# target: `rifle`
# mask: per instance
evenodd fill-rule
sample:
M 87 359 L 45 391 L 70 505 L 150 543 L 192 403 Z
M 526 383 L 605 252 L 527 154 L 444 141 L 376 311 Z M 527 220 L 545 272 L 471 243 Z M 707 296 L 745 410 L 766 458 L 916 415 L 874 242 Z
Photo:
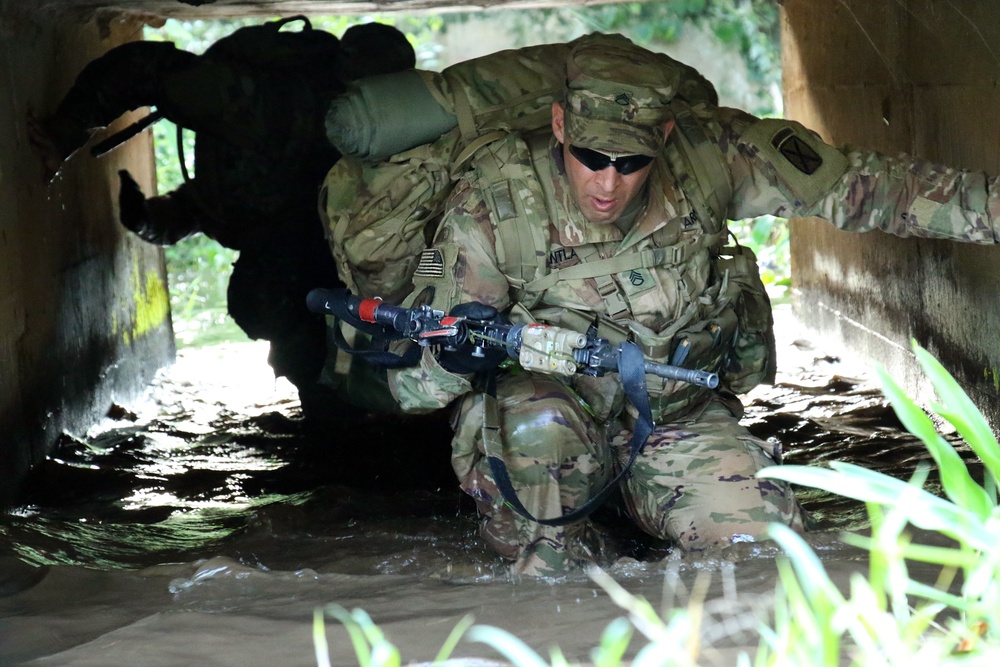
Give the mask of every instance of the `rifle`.
M 406 308 L 386 303 L 379 299 L 362 299 L 345 290 L 314 289 L 307 296 L 307 306 L 312 312 L 330 314 L 364 331 L 384 338 L 411 339 L 423 347 L 439 345 L 446 350 L 455 350 L 464 345 L 473 345 L 472 356 L 485 357 L 487 349 L 501 349 L 527 369 L 568 375 L 577 372 L 597 377 L 612 369 L 618 372 L 625 395 L 639 414 L 632 430 L 629 458 L 615 478 L 583 505 L 560 516 L 544 519 L 535 518 L 518 499 L 503 458 L 495 396 L 495 375 L 489 373 L 485 394 L 488 402 L 484 414 L 482 437 L 487 460 L 502 497 L 515 511 L 532 521 L 551 526 L 566 525 L 586 517 L 607 500 L 618 484 L 627 477 L 646 440 L 654 430 L 644 373 L 711 388 L 718 387 L 718 374 L 647 361 L 635 342 L 613 344 L 597 335 L 596 323 L 591 325 L 586 334 L 558 327 L 538 324 L 515 324 L 446 314 L 427 305 Z M 416 365 L 419 355 L 409 357 L 376 352 L 371 362 L 388 366 Z M 337 345 L 353 353 L 344 341 L 340 338 Z
M 597 377 L 618 369 L 624 343 L 613 345 L 606 339 L 597 336 L 597 326 L 592 324 L 586 334 L 544 324 L 513 324 L 449 315 L 425 305 L 409 308 L 393 305 L 376 298 L 362 299 L 345 290 L 314 289 L 307 295 L 307 306 L 312 312 L 331 314 L 352 324 L 352 319 L 389 330 L 399 337 L 411 339 L 423 347 L 440 345 L 446 350 L 453 351 L 464 345 L 473 345 L 472 357 L 483 358 L 487 349 L 501 349 L 527 369 L 569 375 L 576 372 Z M 644 361 L 644 372 L 667 379 L 712 388 L 718 387 L 719 376 L 715 373 L 648 361 Z

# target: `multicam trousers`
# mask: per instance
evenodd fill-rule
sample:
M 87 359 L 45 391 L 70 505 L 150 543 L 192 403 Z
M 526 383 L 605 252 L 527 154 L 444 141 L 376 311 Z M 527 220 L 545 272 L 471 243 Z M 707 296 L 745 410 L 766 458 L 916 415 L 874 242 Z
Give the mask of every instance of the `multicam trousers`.
M 781 483 L 756 479 L 756 471 L 777 462 L 776 446 L 752 436 L 724 404 L 713 401 L 686 421 L 657 425 L 621 489 L 630 518 L 645 532 L 690 550 L 766 538 L 768 523 L 779 522 L 803 531 L 804 515 L 789 488 Z M 519 498 L 531 515 L 549 519 L 584 504 L 588 498 L 600 491 L 628 459 L 630 431 L 616 420 L 597 425 L 577 396 L 557 378 L 527 373 L 501 376 L 497 385 L 504 459 Z M 481 534 L 500 554 L 515 561 L 514 570 L 527 575 L 554 576 L 592 558 L 588 548 L 595 531 L 588 519 L 561 527 L 547 527 L 524 518 L 505 505 L 485 458 L 482 440 L 483 396 L 475 393 L 465 398 L 455 415 L 451 462 L 465 492 L 475 499 L 482 515 Z

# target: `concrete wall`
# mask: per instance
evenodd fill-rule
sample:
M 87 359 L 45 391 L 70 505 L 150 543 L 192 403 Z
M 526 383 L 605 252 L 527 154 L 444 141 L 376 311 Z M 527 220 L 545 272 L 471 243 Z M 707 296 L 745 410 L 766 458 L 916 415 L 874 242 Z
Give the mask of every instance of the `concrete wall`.
M 43 167 L 28 141 L 25 120 L 29 107 L 42 115 L 52 110 L 86 63 L 116 45 L 142 37 L 140 24 L 92 19 L 84 24 L 37 11 L 21 0 L 0 0 L 0 211 L 0 505 L 9 501 L 26 470 L 46 455 L 62 433 L 79 433 L 99 420 L 114 402 L 128 402 L 146 387 L 156 369 L 173 358 L 174 349 L 162 252 L 126 234 L 117 222 L 117 169 L 128 168 L 150 193 L 154 177 L 151 138 L 140 136 L 99 161 L 81 150 L 51 185 L 43 183 Z M 127 118 L 112 129 L 121 129 Z
M 829 143 L 862 145 L 890 154 L 904 152 L 949 165 L 1000 175 L 1000 2 L 978 0 L 784 0 L 782 22 L 785 113 L 819 132 Z M 1000 249 L 936 241 L 900 239 L 877 232 L 858 234 L 843 233 L 820 221 L 798 219 L 792 223 L 792 260 L 798 312 L 810 325 L 839 337 L 851 348 L 885 365 L 895 376 L 926 399 L 930 393 L 910 353 L 909 340 L 914 338 L 939 358 L 998 428 L 1000 421 Z

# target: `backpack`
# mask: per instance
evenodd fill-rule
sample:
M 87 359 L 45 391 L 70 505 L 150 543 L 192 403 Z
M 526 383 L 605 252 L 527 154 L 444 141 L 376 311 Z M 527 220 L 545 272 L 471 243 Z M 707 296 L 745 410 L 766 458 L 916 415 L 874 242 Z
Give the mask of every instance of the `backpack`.
M 398 301 L 411 292 L 420 252 L 430 244 L 454 183 L 466 173 L 470 159 L 486 146 L 512 133 L 541 129 L 551 122 L 551 103 L 560 98 L 563 88 L 564 64 L 573 42 L 503 52 L 451 66 L 439 74 L 420 72 L 405 75 L 420 76 L 435 101 L 455 116 L 454 127 L 430 142 L 410 147 L 403 138 L 395 147 L 404 149 L 374 163 L 382 155 L 367 153 L 368 160 L 346 154 L 329 173 L 322 189 L 320 208 L 341 279 L 358 295 Z M 704 225 L 722 224 L 732 189 L 718 146 L 706 137 L 692 110 L 717 106 L 716 90 L 696 70 L 657 53 L 658 61 L 681 72 L 674 103 L 680 140 L 675 142 L 678 165 L 695 177 L 684 192 L 691 199 Z M 770 306 L 751 250 L 739 246 L 725 249 L 723 261 L 746 298 L 739 298 L 734 310 L 741 322 L 724 378 L 732 391 L 743 392 L 762 381 L 773 381 L 775 356 Z M 507 274 L 520 277 L 522 285 L 543 276 L 546 269 L 538 263 L 535 246 L 543 234 L 522 225 L 508 237 L 532 237 L 533 243 L 518 242 L 519 254 L 511 252 L 504 266 L 523 265 Z M 393 100 L 411 118 L 421 117 L 406 100 Z M 706 234 L 721 235 L 719 230 L 706 230 Z
M 451 190 L 479 149 L 511 132 L 526 132 L 550 125 L 552 102 L 561 98 L 564 82 L 564 64 L 576 41 L 504 51 L 453 65 L 440 73 L 413 70 L 357 82 L 335 104 L 327 120 L 327 135 L 343 156 L 328 173 L 320 193 L 320 209 L 341 279 L 358 295 L 391 298 L 409 294 L 415 259 L 433 236 Z M 658 62 L 679 72 L 678 99 L 691 106 L 715 106 L 719 98 L 711 84 L 696 70 L 663 54 L 653 54 Z M 422 94 L 398 99 L 398 90 L 413 90 L 411 78 L 420 77 Z M 356 102 L 361 113 L 341 115 L 331 124 L 337 106 L 347 107 Z M 438 104 L 452 117 L 450 129 L 441 130 Z M 431 116 L 436 139 L 428 139 L 420 122 Z M 620 35 L 605 35 L 602 39 L 628 41 Z
M 259 25 L 243 27 L 214 43 L 201 57 L 197 65 L 172 75 L 166 82 L 167 99 L 175 99 L 178 124 L 270 159 L 289 161 L 323 137 L 315 128 L 321 128 L 326 104 L 344 88 L 338 77 L 339 39 L 330 33 L 313 29 L 306 17 L 296 16 Z M 303 21 L 301 30 L 281 30 L 284 26 L 297 21 Z

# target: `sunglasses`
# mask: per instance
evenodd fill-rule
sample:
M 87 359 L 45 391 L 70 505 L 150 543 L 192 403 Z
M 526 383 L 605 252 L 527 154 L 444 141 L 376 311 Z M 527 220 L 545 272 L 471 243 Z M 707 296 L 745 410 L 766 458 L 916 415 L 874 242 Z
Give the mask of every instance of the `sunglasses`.
M 596 172 L 612 166 L 622 175 L 629 175 L 642 169 L 651 163 L 655 157 L 635 154 L 628 155 L 612 156 L 591 149 L 570 145 L 569 152 L 588 169 Z

